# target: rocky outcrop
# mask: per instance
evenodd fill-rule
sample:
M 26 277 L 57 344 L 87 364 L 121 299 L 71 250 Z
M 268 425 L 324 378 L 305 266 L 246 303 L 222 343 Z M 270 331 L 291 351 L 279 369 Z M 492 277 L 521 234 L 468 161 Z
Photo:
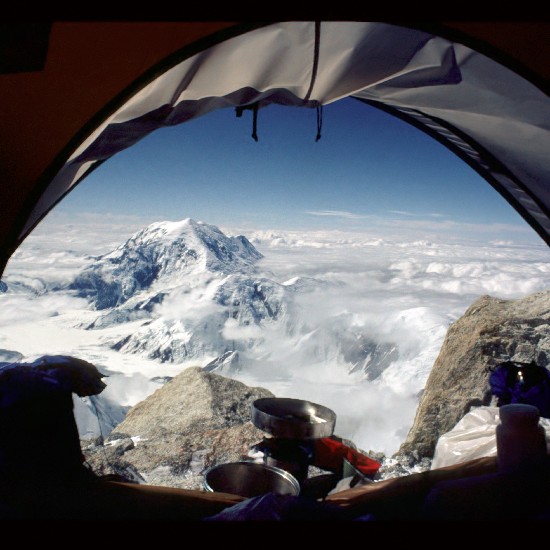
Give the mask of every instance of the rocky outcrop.
M 417 460 L 426 457 L 432 457 L 439 437 L 453 428 L 460 419 L 474 406 L 493 404 L 488 378 L 495 366 L 506 360 L 525 362 L 535 361 L 540 367 L 550 365 L 550 290 L 514 300 L 504 300 L 484 295 L 471 305 L 460 319 L 450 326 L 421 398 L 413 425 L 397 455 L 414 455 Z
M 103 444 L 99 442 L 84 449 L 85 458 L 94 471 L 101 475 L 116 474 L 134 481 L 144 480 L 147 484 L 186 488 L 201 488 L 203 471 L 216 464 L 248 458 L 252 446 L 267 435 L 251 423 L 251 405 L 258 398 L 274 396 L 267 389 L 249 387 L 238 381 L 205 371 L 197 366 L 187 369 L 169 381 L 152 395 L 132 408 L 122 422 L 116 427 Z

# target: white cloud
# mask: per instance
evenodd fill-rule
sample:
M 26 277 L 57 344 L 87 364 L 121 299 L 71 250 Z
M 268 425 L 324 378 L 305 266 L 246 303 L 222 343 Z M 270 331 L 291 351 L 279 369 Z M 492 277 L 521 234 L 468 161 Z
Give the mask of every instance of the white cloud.
M 414 213 L 406 211 L 398 210 L 390 210 L 388 211 L 390 214 L 394 214 L 408 216 L 418 216 L 419 214 Z
M 405 216 L 416 217 L 425 218 L 423 217 L 436 218 L 443 218 L 444 216 L 443 214 L 434 212 L 425 213 L 415 213 L 407 211 L 399 210 L 389 210 L 388 213 L 391 214 L 395 214 Z
M 456 319 L 482 293 L 510 299 L 550 288 L 550 252 L 547 246 L 536 241 L 523 245 L 512 239 L 495 238 L 494 232 L 503 231 L 505 226 L 475 226 L 442 220 L 379 220 L 384 227 L 363 232 L 327 231 L 258 231 L 245 234 L 265 256 L 258 264 L 259 271 L 281 283 L 295 277 L 313 277 L 324 283 L 318 291 L 303 295 L 295 302 L 300 322 L 289 335 L 286 319 L 262 326 L 240 326 L 231 318 L 223 325 L 223 338 L 242 342 L 257 341 L 250 354 L 243 353 L 248 369 L 239 375 L 243 381 L 266 386 L 277 395 L 309 399 L 333 408 L 338 414 L 337 429 L 340 435 L 351 438 L 363 450 L 380 450 L 390 453 L 397 450 L 413 420 L 419 390 L 423 387 L 450 322 Z M 104 344 L 138 325 L 107 330 L 85 331 L 78 327 L 83 318 L 94 320 L 84 301 L 62 293 L 42 293 L 55 282 L 67 281 L 98 252 L 105 252 L 120 244 L 140 227 L 124 228 L 115 219 L 112 226 L 55 226 L 32 235 L 19 250 L 4 275 L 10 291 L 0 296 L 0 346 L 27 354 L 71 354 L 121 373 L 108 378 L 109 395 L 131 405 L 157 387 L 149 378 L 180 372 L 186 365 L 161 364 L 136 356 L 119 355 Z M 399 343 L 401 356 L 378 381 L 369 383 L 348 373 L 349 367 L 341 357 L 339 326 L 359 331 L 379 341 Z M 178 291 L 154 311 L 166 319 L 205 318 L 221 311 L 212 301 L 218 282 Z M 444 239 L 442 229 L 457 230 L 467 227 L 469 236 Z M 349 212 L 327 211 L 313 215 L 356 217 Z M 494 243 L 482 240 L 483 231 L 492 238 Z
M 223 326 L 222 335 L 226 340 L 246 341 L 252 339 L 260 339 L 263 335 L 263 329 L 257 325 L 239 325 L 238 321 L 232 318 L 228 318 Z
M 103 379 L 107 386 L 101 394 L 102 397 L 109 398 L 123 406 L 133 406 L 145 398 L 159 388 L 159 384 L 150 379 L 152 378 L 138 372 L 128 374 L 113 374 Z
M 216 314 L 224 308 L 213 301 L 214 296 L 222 280 L 216 280 L 208 282 L 201 278 L 193 280 L 193 286 L 188 288 L 179 288 L 169 294 L 161 304 L 155 308 L 155 316 L 164 318 L 169 321 L 173 320 L 201 319 Z
M 86 300 L 76 298 L 66 294 L 60 293 L 54 293 L 37 296 L 22 294 L 15 294 L 8 293 L 4 294 L 0 294 L 0 326 L 6 330 L 21 323 L 43 322 L 64 312 L 77 309 L 84 309 L 87 305 Z
M 480 241 L 482 237 L 487 238 L 493 236 L 492 240 L 494 240 L 494 236 L 512 236 L 530 241 L 535 243 L 539 239 L 529 227 L 514 224 L 496 223 L 486 224 L 478 223 L 464 222 L 447 219 L 425 219 L 419 216 L 419 219 L 401 219 L 381 218 L 377 219 L 377 224 L 381 230 L 389 230 L 398 228 L 401 235 L 407 235 L 413 231 L 418 235 L 426 234 L 431 236 L 436 235 L 442 236 L 443 234 L 452 241 L 458 238 L 468 237 L 478 242 Z M 441 218 L 441 216 L 428 215 L 432 218 Z
M 365 218 L 365 216 L 352 213 L 353 212 L 343 211 L 324 210 L 322 211 L 306 211 L 305 213 L 309 215 L 318 216 L 328 216 L 344 218 L 351 219 L 361 219 Z

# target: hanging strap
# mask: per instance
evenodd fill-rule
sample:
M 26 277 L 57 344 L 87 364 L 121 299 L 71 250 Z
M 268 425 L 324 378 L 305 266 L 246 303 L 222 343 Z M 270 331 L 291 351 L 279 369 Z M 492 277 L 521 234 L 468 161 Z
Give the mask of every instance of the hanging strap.
M 255 103 L 253 106 L 253 122 L 252 137 L 256 142 L 258 141 L 257 130 L 257 122 L 259 106 L 259 103 Z
M 313 57 L 312 69 L 310 82 L 308 90 L 303 100 L 305 104 L 309 101 L 313 90 L 317 75 L 319 62 L 321 22 L 315 22 L 315 33 Z M 240 119 L 244 110 L 253 110 L 252 132 L 251 136 L 256 142 L 258 141 L 257 128 L 258 113 L 259 107 L 259 101 L 252 104 L 244 106 L 235 107 L 236 115 Z M 317 127 L 317 132 L 315 141 L 318 142 L 320 140 L 323 120 L 323 107 L 320 103 L 316 105 Z
M 320 141 L 323 119 L 323 106 L 324 105 L 320 104 L 316 107 L 317 117 L 317 129 L 316 142 Z
M 253 121 L 252 132 L 251 136 L 256 142 L 258 141 L 257 128 L 257 123 L 259 106 L 259 102 L 252 103 L 254 104 L 243 106 L 239 106 L 235 108 L 236 114 L 238 118 L 242 117 L 243 110 L 253 110 Z

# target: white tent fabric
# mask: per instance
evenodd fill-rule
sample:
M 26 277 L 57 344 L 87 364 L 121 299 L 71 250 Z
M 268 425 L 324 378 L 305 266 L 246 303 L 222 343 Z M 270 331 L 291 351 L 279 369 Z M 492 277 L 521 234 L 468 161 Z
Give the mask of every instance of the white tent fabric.
M 431 134 L 463 158 L 506 198 L 546 242 L 550 241 L 550 98 L 536 86 L 497 62 L 463 45 L 414 29 L 386 23 L 333 21 L 320 23 L 301 21 L 274 23 L 226 40 L 188 58 L 179 60 L 153 79 L 113 112 L 77 147 L 37 202 L 20 235 L 21 241 L 48 211 L 96 165 L 163 126 L 179 124 L 219 108 L 265 106 L 274 103 L 291 106 L 315 108 L 350 96 L 392 112 Z

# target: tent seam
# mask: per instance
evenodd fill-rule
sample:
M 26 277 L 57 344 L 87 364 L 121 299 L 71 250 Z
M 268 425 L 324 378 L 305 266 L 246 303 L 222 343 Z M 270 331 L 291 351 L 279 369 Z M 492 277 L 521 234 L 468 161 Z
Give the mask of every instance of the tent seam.
M 317 76 L 319 63 L 320 44 L 321 22 L 316 20 L 315 25 L 315 30 L 314 45 L 313 58 L 312 71 L 309 88 L 303 100 L 304 103 L 308 102 L 313 91 Z

